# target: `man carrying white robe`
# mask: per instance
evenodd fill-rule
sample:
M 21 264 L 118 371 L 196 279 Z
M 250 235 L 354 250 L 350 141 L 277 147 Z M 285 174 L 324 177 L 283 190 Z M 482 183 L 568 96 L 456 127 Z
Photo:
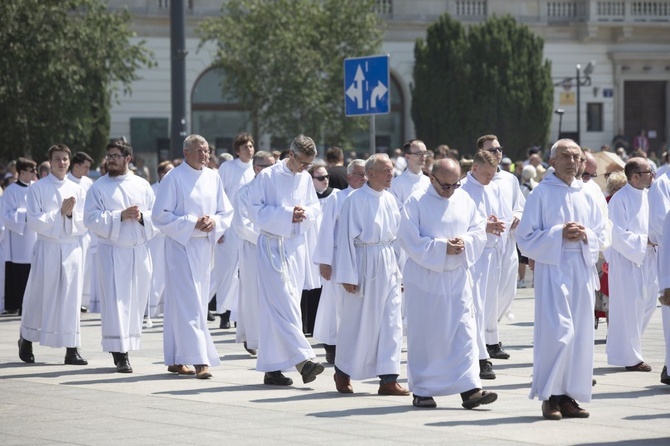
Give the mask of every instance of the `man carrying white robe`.
M 237 202 L 231 226 L 239 239 L 239 273 L 240 277 L 239 300 L 237 310 L 236 343 L 242 343 L 247 351 L 252 355 L 256 355 L 259 343 L 260 334 L 259 315 L 257 248 L 258 238 L 261 230 L 249 219 L 249 194 L 250 182 L 241 187 L 237 193 Z M 254 153 L 253 162 L 253 169 L 257 176 L 262 170 L 275 164 L 275 158 L 270 152 L 261 151 Z
M 436 407 L 433 396 L 460 393 L 463 401 L 462 406 L 469 409 L 494 402 L 498 396 L 493 392 L 483 391 L 479 374 L 477 335 L 469 270 L 481 254 L 487 241 L 486 220 L 467 193 L 457 190 L 460 186 L 460 164 L 452 159 L 442 159 L 434 164 L 431 175 L 431 187 L 425 192 L 413 193 L 403 207 L 398 240 L 408 257 L 404 272 L 404 283 L 406 299 L 408 370 L 409 386 L 413 394 L 413 405 L 417 407 Z
M 346 292 L 342 294 L 342 303 L 336 344 L 337 348 L 335 382 L 339 393 L 353 393 L 350 378 L 360 380 L 378 376 L 380 380 L 378 395 L 409 395 L 409 391 L 398 384 L 402 336 L 400 274 L 394 248 L 400 217 L 397 201 L 387 190 L 393 178 L 393 165 L 386 154 L 374 154 L 365 163 L 368 184 L 355 191 L 345 200 L 338 221 L 334 271 L 334 281 L 343 285 Z
M 214 261 L 210 286 L 210 299 L 216 295 L 217 310 L 221 318 L 219 327 L 223 329 L 231 328 L 230 320 L 231 310 L 237 311 L 240 284 L 238 275 L 239 263 L 239 240 L 234 230 L 226 230 L 222 242 L 216 245 Z M 221 165 L 218 170 L 226 195 L 234 209 L 237 204 L 236 196 L 240 187 L 250 182 L 255 176 L 252 166 L 252 159 L 254 155 L 254 141 L 250 134 L 242 133 L 237 136 L 233 142 L 233 148 L 237 158 Z
M 328 201 L 322 210 L 323 214 L 314 255 L 312 260 L 319 265 L 319 271 L 323 283 L 321 296 L 315 320 L 313 337 L 324 343 L 324 348 L 326 352 L 326 363 L 334 364 L 336 353 L 337 330 L 339 322 L 338 314 L 341 303 L 341 294 L 343 290 L 341 286 L 332 281 L 332 268 L 335 258 L 335 244 L 337 229 L 337 220 L 340 214 L 344 201 L 351 193 L 364 185 L 367 178 L 365 172 L 365 161 L 358 159 L 351 161 L 347 167 L 347 177 L 348 187 L 335 193 L 333 199 Z
M 642 358 L 641 337 L 656 307 L 658 293 L 656 244 L 648 239 L 649 215 L 648 190 L 653 180 L 653 174 L 647 161 L 643 158 L 631 158 L 626 162 L 625 171 L 628 183 L 613 196 L 609 203 L 609 217 L 612 224 L 612 248 L 608 253 L 609 273 L 609 312 L 607 342 L 608 363 L 612 365 L 625 366 L 627 371 L 651 371 L 651 367 Z
M 498 287 L 498 323 L 505 315 L 512 319 L 511 309 L 516 292 L 519 262 L 516 243 L 515 232 L 522 215 L 525 199 L 521 191 L 519 181 L 515 175 L 502 169 L 500 165 L 503 157 L 503 148 L 495 135 L 484 135 L 477 140 L 478 150 L 484 150 L 493 154 L 498 162 L 498 168 L 492 182 L 498 186 L 502 214 L 497 217 L 505 223 L 507 228 L 505 240 L 500 253 L 500 281 Z M 487 349 L 490 357 L 497 359 L 507 359 L 511 356 L 502 347 L 502 341 L 494 344 L 487 344 Z
M 556 171 L 546 176 L 534 190 L 526 202 L 522 219 L 517 230 L 517 241 L 522 254 L 535 260 L 535 308 L 533 378 L 530 398 L 538 397 L 542 402 L 542 412 L 545 419 L 559 420 L 565 417 L 587 418 L 590 414 L 580 407 L 575 400 L 586 402 L 591 400 L 593 371 L 594 337 L 593 319 L 594 309 L 594 293 L 598 285 L 598 275 L 595 267 L 601 247 L 604 242 L 606 223 L 594 197 L 582 191 L 583 183 L 575 179 L 581 156 L 581 148 L 573 140 L 563 139 L 556 142 L 551 149 L 550 162 Z
M 302 377 L 303 383 L 313 382 L 324 369 L 323 365 L 312 360 L 316 357 L 302 330 L 300 299 L 307 280 L 306 273 L 313 253 L 308 250 L 306 235 L 316 223 L 320 213 L 320 207 L 310 174 L 305 171 L 313 164 L 317 149 L 312 139 L 300 134 L 291 143 L 288 158 L 262 171 L 250 185 L 249 204 L 249 217 L 260 229 L 257 252 L 260 320 L 261 328 L 256 369 L 264 373 L 264 385 L 292 386 L 292 379 L 283 375 L 282 371 L 295 366 Z
M 152 214 L 153 224 L 166 235 L 165 253 L 166 263 L 166 286 L 164 312 L 164 360 L 169 372 L 181 374 L 193 374 L 193 370 L 185 365 L 195 364 L 197 378 L 206 379 L 212 377 L 209 367 L 220 365 L 220 360 L 207 326 L 210 279 L 214 246 L 231 223 L 233 210 L 225 194 L 220 178 L 216 172 L 206 167 L 209 159 L 209 145 L 201 135 L 190 135 L 184 140 L 183 151 L 185 161 L 170 172 L 160 183 Z
M 25 362 L 32 364 L 35 360 L 31 343 L 38 342 L 45 346 L 66 348 L 65 364 L 84 365 L 89 363 L 79 354 L 80 338 L 80 319 L 83 278 L 82 273 L 82 253 L 78 238 L 86 231 L 83 220 L 84 214 L 84 191 L 80 186 L 66 178 L 70 162 L 71 150 L 63 144 L 56 144 L 49 149 L 48 154 L 51 167 L 51 174 L 31 186 L 27 201 L 27 226 L 36 233 L 38 238 L 33 251 L 30 274 L 24 297 L 19 344 L 19 357 Z
M 87 312 L 90 305 L 91 295 L 91 290 L 95 283 L 92 283 L 92 272 L 94 268 L 93 263 L 95 257 L 89 254 L 91 248 L 97 253 L 97 241 L 88 230 L 79 238 L 82 249 L 83 265 L 83 278 L 82 301 L 81 312 Z M 71 164 L 71 168 L 66 177 L 81 186 L 86 194 L 94 182 L 87 176 L 93 161 L 92 157 L 84 152 L 78 152 L 72 157 Z M 99 313 L 99 307 L 94 301 L 94 309 Z
M 132 147 L 122 141 L 115 141 L 106 146 L 106 175 L 98 179 L 88 191 L 85 208 L 85 225 L 98 236 L 98 253 L 95 266 L 97 274 L 101 308 L 102 350 L 111 353 L 118 373 L 133 373 L 127 352 L 141 348 L 142 323 L 151 287 L 152 264 L 148 243 L 157 231 L 152 224 L 151 213 L 155 198 L 150 185 L 146 180 L 129 172 L 129 164 L 133 155 Z
M 474 158 L 472 169 L 467 175 L 463 182 L 463 189 L 474 201 L 477 207 L 487 220 L 486 226 L 487 242 L 482 254 L 472 267 L 473 281 L 473 298 L 476 315 L 480 373 L 480 379 L 496 379 L 493 369 L 487 345 L 499 345 L 498 332 L 498 299 L 501 270 L 500 262 L 506 241 L 508 226 L 498 217 L 503 214 L 499 188 L 493 179 L 497 172 L 498 162 L 495 155 L 488 151 L 481 150 L 477 152 Z

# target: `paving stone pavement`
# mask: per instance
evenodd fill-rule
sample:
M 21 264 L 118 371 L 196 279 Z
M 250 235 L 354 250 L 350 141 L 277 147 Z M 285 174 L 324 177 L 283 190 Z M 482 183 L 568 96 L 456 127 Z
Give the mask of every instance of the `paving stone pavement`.
M 241 345 L 234 342 L 235 330 L 220 330 L 216 321 L 209 325 L 223 364 L 212 369 L 213 379 L 202 380 L 168 374 L 162 360 L 162 327 L 160 319 L 143 334 L 142 351 L 130 353 L 133 374 L 116 374 L 111 355 L 100 350 L 100 315 L 82 314 L 82 355 L 89 360 L 89 366 L 63 366 L 64 350 L 35 345 L 36 364 L 23 364 L 17 356 L 18 316 L 0 317 L 0 445 L 128 445 L 243 444 L 248 445 L 345 444 L 349 445 L 402 444 L 545 445 L 617 443 L 670 445 L 670 386 L 660 384 L 659 376 L 665 359 L 660 307 L 655 313 L 643 341 L 645 360 L 654 368 L 651 373 L 631 372 L 607 365 L 605 351 L 606 326 L 604 320 L 596 332 L 594 397 L 590 404 L 582 405 L 591 412 L 591 418 L 550 421 L 541 418 L 540 402 L 528 399 L 532 370 L 533 289 L 521 289 L 514 305 L 514 321 L 503 320 L 500 329 L 502 342 L 512 358 L 493 361 L 497 379 L 483 384 L 500 395 L 496 403 L 471 410 L 462 409 L 459 396 L 436 397 L 437 409 L 414 409 L 410 397 L 377 396 L 377 380 L 353 381 L 355 395 L 341 395 L 335 391 L 332 365 L 311 384 L 303 385 L 298 372 L 289 372 L 296 385 L 288 388 L 273 388 L 262 385 L 263 374 L 254 370 L 256 360 L 248 355 Z M 403 349 L 401 383 L 406 384 L 406 353 Z M 313 340 L 318 357 L 324 362 L 324 350 Z

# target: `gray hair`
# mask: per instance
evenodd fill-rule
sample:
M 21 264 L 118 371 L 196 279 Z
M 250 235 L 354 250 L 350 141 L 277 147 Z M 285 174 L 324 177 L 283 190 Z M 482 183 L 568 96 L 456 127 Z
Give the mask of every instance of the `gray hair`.
M 560 147 L 564 147 L 575 146 L 581 149 L 581 148 L 574 140 L 565 138 L 567 139 L 561 139 L 555 142 L 552 146 L 550 150 L 550 159 L 554 159 L 556 154 L 556 150 Z
M 186 137 L 183 144 L 183 150 L 190 150 L 195 143 L 199 144 L 203 143 L 206 145 L 208 145 L 207 141 L 203 136 L 195 134 L 193 134 Z
M 372 171 L 374 168 L 376 163 L 382 161 L 390 161 L 390 159 L 388 155 L 384 153 L 377 153 L 372 155 L 366 160 L 365 165 L 366 172 L 368 171 Z
M 361 159 L 354 159 L 348 164 L 347 169 L 347 174 L 349 174 L 353 173 L 354 168 L 358 166 L 359 167 L 365 167 L 365 161 Z
M 301 134 L 294 138 L 290 145 L 290 151 L 296 154 L 300 153 L 313 158 L 316 154 L 316 146 L 313 140 L 309 137 Z

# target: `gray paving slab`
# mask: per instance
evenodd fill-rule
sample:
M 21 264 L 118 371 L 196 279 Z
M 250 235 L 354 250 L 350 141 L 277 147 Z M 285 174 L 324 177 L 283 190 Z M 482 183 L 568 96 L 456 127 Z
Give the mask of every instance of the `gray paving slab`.
M 528 445 L 606 444 L 610 443 L 670 445 L 670 387 L 658 381 L 665 354 L 660 310 L 656 311 L 645 334 L 643 346 L 646 361 L 654 367 L 651 373 L 635 373 L 607 365 L 605 350 L 606 327 L 604 320 L 596 331 L 594 376 L 597 380 L 592 403 L 583 406 L 592 413 L 588 420 L 543 421 L 538 400 L 528 400 L 532 371 L 533 289 L 522 289 L 514 303 L 514 320 L 504 320 L 500 326 L 501 339 L 512 357 L 507 361 L 493 360 L 497 379 L 483 384 L 500 395 L 497 403 L 472 410 L 463 410 L 458 396 L 437 397 L 438 409 L 430 410 L 412 408 L 410 397 L 385 397 L 377 395 L 377 380 L 353 381 L 355 395 L 339 395 L 334 388 L 331 366 L 311 384 L 303 385 L 297 372 L 288 373 L 296 383 L 291 388 L 273 388 L 262 385 L 262 374 L 254 370 L 255 362 L 234 339 L 236 330 L 219 330 L 216 321 L 209 325 L 223 364 L 213 369 L 214 378 L 204 381 L 168 374 L 162 360 L 162 320 L 154 320 L 154 326 L 143 333 L 143 350 L 130 353 L 134 374 L 116 374 L 110 355 L 100 350 L 100 315 L 82 314 L 82 352 L 90 364 L 83 367 L 62 365 L 64 351 L 35 345 L 36 364 L 24 364 L 17 357 L 18 317 L 0 317 L 0 439 L 2 445 L 117 445 L 209 444 L 217 442 L 251 445 L 320 443 L 324 445 L 427 444 Z M 406 351 L 403 351 L 401 382 L 406 383 Z M 315 351 L 323 361 L 325 351 L 314 341 Z

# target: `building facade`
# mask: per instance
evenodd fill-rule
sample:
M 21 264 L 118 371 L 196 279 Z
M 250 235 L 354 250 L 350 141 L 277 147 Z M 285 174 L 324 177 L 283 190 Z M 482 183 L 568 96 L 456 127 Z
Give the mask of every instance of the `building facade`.
M 417 38 L 425 38 L 426 29 L 445 12 L 467 25 L 481 22 L 492 16 L 511 15 L 545 40 L 545 59 L 551 60 L 555 88 L 554 109 L 563 112 L 554 114 L 549 140 L 554 141 L 561 134 L 579 139 L 582 144 L 597 150 L 622 131 L 630 142 L 641 129 L 646 130 L 651 149 L 659 153 L 664 149 L 670 128 L 670 87 L 670 0 L 644 1 L 621 0 L 617 1 L 573 0 L 546 1 L 536 0 L 377 0 L 376 11 L 386 23 L 382 52 L 390 54 L 391 76 L 391 114 L 376 117 L 377 150 L 399 147 L 407 139 L 416 137 L 410 113 L 414 44 Z M 108 0 L 109 9 L 128 8 L 133 15 L 136 33 L 155 54 L 158 66 L 140 71 L 141 80 L 135 82 L 133 96 L 123 96 L 112 108 L 111 137 L 126 137 L 138 152 L 143 153 L 151 166 L 167 155 L 169 146 L 170 92 L 170 43 L 169 0 Z M 229 150 L 235 134 L 251 130 L 247 114 L 232 97 L 220 91 L 219 84 L 221 73 L 211 67 L 215 48 L 208 44 L 198 50 L 199 42 L 193 31 L 203 18 L 219 14 L 223 0 L 186 0 L 186 37 L 187 129 L 189 133 L 200 133 L 217 146 L 218 151 Z M 273 142 L 269 134 L 257 138 L 260 149 L 270 149 Z M 359 149 L 368 149 L 367 135 L 361 135 Z M 472 148 L 459 148 L 465 153 Z

